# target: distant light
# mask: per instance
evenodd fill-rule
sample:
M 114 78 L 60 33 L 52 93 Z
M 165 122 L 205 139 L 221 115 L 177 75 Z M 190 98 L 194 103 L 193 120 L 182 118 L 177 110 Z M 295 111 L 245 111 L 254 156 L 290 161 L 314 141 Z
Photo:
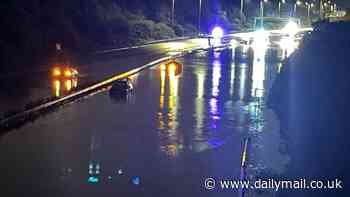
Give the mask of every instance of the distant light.
M 61 74 L 61 72 L 59 68 L 54 68 L 53 71 L 53 75 L 56 76 L 60 76 Z
M 64 75 L 67 77 L 71 77 L 72 75 L 72 74 L 71 70 L 67 69 L 67 71 L 66 69 Z
M 72 74 L 76 76 L 77 74 L 78 76 L 78 71 L 76 69 L 72 68 L 71 69 Z
M 212 31 L 212 35 L 214 39 L 221 39 L 223 37 L 224 33 L 223 29 L 221 27 L 215 26 L 217 27 L 214 27 Z
M 233 39 L 230 41 L 230 44 L 233 48 L 239 45 L 239 42 L 237 40 Z
M 98 183 L 99 182 L 99 178 L 92 176 L 88 178 L 88 182 L 91 183 Z
M 220 56 L 220 52 L 216 51 L 214 51 L 213 55 L 215 59 L 218 59 Z
M 282 31 L 285 33 L 290 35 L 293 36 L 298 32 L 299 28 L 297 23 L 293 21 L 289 21 L 287 25 L 284 27 Z
M 132 178 L 132 183 L 135 185 L 139 185 L 140 183 L 140 177 L 136 176 Z
M 260 48 L 258 49 L 263 48 L 263 49 L 267 47 L 269 43 L 269 36 L 268 32 L 267 32 L 263 29 L 261 29 L 254 32 L 253 48 L 255 49 L 258 48 Z
M 119 169 L 118 172 L 119 175 L 122 175 L 123 174 L 123 170 L 121 169 Z
M 268 35 L 268 31 L 267 33 L 264 29 L 260 29 L 254 32 L 254 38 L 257 39 L 266 38 Z
M 279 43 L 280 46 L 283 51 L 283 53 L 284 51 L 287 58 L 297 47 L 297 42 L 295 42 L 295 40 L 291 37 L 284 37 L 284 39 L 283 37 Z

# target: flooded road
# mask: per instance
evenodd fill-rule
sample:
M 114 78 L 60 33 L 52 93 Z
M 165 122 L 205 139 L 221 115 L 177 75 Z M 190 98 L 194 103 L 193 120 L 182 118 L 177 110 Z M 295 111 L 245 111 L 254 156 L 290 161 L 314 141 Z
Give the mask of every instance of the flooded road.
M 168 42 L 151 44 L 146 46 L 120 50 L 109 50 L 87 55 L 72 63 L 68 60 L 53 62 L 52 65 L 45 65 L 36 67 L 32 66 L 33 68 L 20 71 L 16 73 L 0 74 L 0 105 L 0 119 L 4 115 L 12 114 L 14 112 L 23 111 L 26 107 L 43 99 L 47 99 L 61 97 L 70 93 L 76 89 L 79 89 L 100 81 L 105 80 L 110 77 L 133 69 L 155 60 L 181 51 L 192 50 L 196 48 L 207 47 L 207 40 L 203 39 L 186 39 L 184 40 L 172 41 Z M 70 68 L 74 68 L 78 73 L 77 77 L 58 77 L 53 74 L 57 68 L 61 69 L 61 74 L 65 76 L 65 69 Z
M 282 64 L 265 62 L 263 57 L 255 56 L 254 61 L 238 63 L 232 60 L 232 56 L 222 52 L 198 52 L 176 60 L 183 65 L 181 68 L 159 65 L 131 77 L 135 91 L 126 100 L 117 98 L 106 89 L 94 95 L 63 107 L 1 137 L 0 142 L 0 153 L 2 157 L 0 170 L 5 173 L 0 181 L 10 196 L 34 195 L 39 196 L 94 196 L 98 195 L 109 196 L 123 195 L 134 196 L 237 196 L 237 190 L 219 190 L 207 191 L 204 187 L 204 181 L 207 177 L 239 179 L 244 140 L 252 132 L 263 128 L 257 124 L 256 106 L 263 102 L 271 85 Z

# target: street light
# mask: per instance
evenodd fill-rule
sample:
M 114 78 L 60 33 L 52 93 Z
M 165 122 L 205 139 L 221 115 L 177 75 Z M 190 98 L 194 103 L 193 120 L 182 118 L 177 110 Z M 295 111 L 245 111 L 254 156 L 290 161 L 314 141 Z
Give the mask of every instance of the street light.
M 281 10 L 282 4 L 285 4 L 285 0 L 279 0 L 278 5 L 278 9 L 279 17 L 281 17 Z
M 175 16 L 175 0 L 172 0 L 172 17 L 171 21 L 172 19 L 172 23 L 174 26 Z
M 241 17 L 241 22 L 243 20 L 244 14 L 244 0 L 241 0 L 241 7 L 240 11 Z
M 200 33 L 201 23 L 201 14 L 202 4 L 202 0 L 199 0 L 199 7 L 198 22 L 198 30 Z
M 261 28 L 263 28 L 263 26 L 264 24 L 263 25 L 264 21 L 263 23 L 264 9 L 264 1 L 262 0 L 260 0 L 260 18 Z
M 307 7 L 307 13 L 308 21 L 311 22 L 310 18 L 310 14 L 311 8 L 313 8 L 314 7 L 314 3 L 309 3 L 307 2 L 305 3 Z
M 303 3 L 299 0 L 297 0 L 295 4 L 294 5 L 294 12 L 293 16 L 296 17 L 297 7 L 298 6 L 299 6 Z
M 320 16 L 321 21 L 323 18 L 323 11 L 324 13 L 323 6 L 323 0 L 320 0 L 319 10 Z
M 264 14 L 264 3 L 268 3 L 268 0 L 260 0 L 260 14 L 261 26 L 263 29 L 264 20 L 263 22 L 264 18 L 263 20 Z
M 325 1 L 320 0 L 320 7 L 323 7 L 321 8 L 323 9 L 320 8 L 320 12 L 322 11 L 322 14 L 319 16 L 322 18 L 326 17 L 328 14 L 335 13 L 337 9 L 337 5 L 331 1 L 323 2 Z

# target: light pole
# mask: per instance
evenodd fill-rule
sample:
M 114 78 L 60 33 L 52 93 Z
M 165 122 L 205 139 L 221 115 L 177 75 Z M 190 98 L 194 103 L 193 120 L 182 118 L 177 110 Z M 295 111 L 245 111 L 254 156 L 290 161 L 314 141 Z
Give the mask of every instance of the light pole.
M 293 17 L 296 17 L 297 13 L 297 6 L 301 5 L 301 1 L 297 0 L 295 4 L 294 5 Z
M 261 27 L 262 29 L 263 27 L 263 16 L 264 12 L 263 14 L 264 10 L 263 5 L 263 0 L 260 0 L 260 21 L 261 25 L 260 23 Z
M 320 0 L 319 11 L 321 21 L 323 18 L 323 10 L 324 12 L 323 7 L 323 0 Z
M 172 0 L 172 17 L 171 21 L 172 25 L 174 25 L 175 17 L 175 0 Z
M 310 14 L 311 10 L 314 6 L 314 3 L 310 3 L 306 2 L 307 10 L 307 17 L 309 22 L 311 22 Z
M 241 6 L 240 11 L 241 17 L 241 21 L 243 21 L 244 13 L 244 0 L 241 0 Z
M 283 16 L 282 15 L 281 13 L 282 5 L 283 4 L 285 4 L 285 0 L 279 0 L 278 5 L 278 9 L 279 17 Z
M 198 22 L 198 30 L 200 33 L 201 23 L 201 18 L 202 4 L 202 0 L 199 0 L 199 7 Z
M 264 2 L 267 2 L 267 0 L 260 0 L 260 16 L 261 28 L 265 27 L 264 26 Z
M 328 13 L 329 14 L 331 7 L 331 3 L 329 0 L 328 2 L 324 2 L 323 5 L 323 13 L 324 17 L 327 17 Z

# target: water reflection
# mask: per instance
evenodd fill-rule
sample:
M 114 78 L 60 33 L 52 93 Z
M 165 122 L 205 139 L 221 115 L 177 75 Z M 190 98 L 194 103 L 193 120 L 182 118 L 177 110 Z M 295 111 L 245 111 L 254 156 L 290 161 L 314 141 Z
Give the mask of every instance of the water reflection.
M 196 136 L 200 136 L 202 135 L 205 112 L 205 103 L 204 99 L 205 87 L 206 69 L 201 66 L 197 66 L 195 70 L 196 79 L 197 84 L 197 88 L 195 104 L 195 113 L 196 123 L 195 132 Z
M 182 140 L 177 130 L 178 124 L 177 117 L 179 104 L 178 97 L 178 92 L 179 76 L 182 71 L 182 65 L 174 62 L 169 63 L 160 65 L 160 96 L 158 118 L 159 125 L 160 135 L 163 139 L 160 141 L 162 142 L 161 149 L 164 152 L 169 156 L 174 157 L 178 154 L 179 151 L 182 147 L 181 142 Z
M 212 64 L 212 83 L 211 94 L 212 96 L 210 100 L 209 99 L 210 115 L 212 122 L 211 126 L 213 129 L 217 128 L 217 120 L 221 119 L 220 118 L 220 116 L 218 106 L 218 99 L 220 91 L 219 89 L 221 74 L 221 63 L 219 59 L 215 59 Z M 214 53 L 214 56 L 215 56 L 216 53 Z M 215 57 L 215 58 L 219 58 L 217 57 Z
M 217 58 L 216 61 L 215 59 L 213 63 L 212 78 L 212 95 L 213 97 L 217 97 L 219 94 L 219 87 L 221 75 L 221 63 Z
M 267 61 L 267 52 L 270 48 L 262 46 L 256 46 L 252 49 L 254 52 L 254 56 L 252 57 L 252 61 L 244 62 L 236 62 L 230 66 L 233 70 L 231 72 L 231 84 L 233 84 L 234 89 L 229 91 L 234 97 L 236 99 L 244 102 L 248 102 L 252 98 L 262 98 L 266 96 L 268 90 L 271 86 L 276 76 L 280 71 L 282 67 L 282 62 L 278 61 Z
M 264 87 L 265 77 L 265 69 L 266 63 L 265 59 L 266 53 L 266 49 L 262 49 L 258 48 L 260 49 L 254 49 L 254 54 L 255 54 L 253 62 L 252 75 L 252 86 L 251 95 L 254 99 L 254 97 L 258 97 L 260 98 L 264 96 L 264 92 L 265 86 Z
M 136 100 L 135 93 L 135 85 L 137 85 L 138 77 L 140 75 L 136 74 L 134 75 L 128 77 L 128 78 L 120 80 L 113 82 L 111 86 L 107 88 L 109 89 L 109 95 L 112 101 L 117 104 L 126 103 L 135 103 L 135 98 Z
M 232 61 L 233 63 L 231 64 L 230 71 L 230 97 L 233 97 L 234 88 L 235 72 L 235 66 L 234 61 Z
M 176 69 L 164 65 L 158 70 L 148 70 L 140 74 L 139 86 L 135 84 L 138 98 L 134 105 L 110 105 L 110 99 L 108 95 L 100 94 L 62 109 L 44 119 L 39 120 L 20 131 L 32 130 L 37 132 L 19 132 L 23 134 L 30 133 L 28 142 L 39 139 L 38 143 L 43 145 L 33 147 L 31 142 L 26 145 L 20 144 L 24 140 L 10 140 L 11 136 L 7 137 L 9 147 L 2 150 L 10 150 L 15 146 L 24 150 L 28 147 L 34 154 L 41 150 L 46 150 L 49 155 L 62 155 L 62 157 L 46 157 L 51 161 L 64 165 L 69 165 L 73 170 L 71 182 L 65 182 L 65 185 L 78 185 L 86 182 L 94 183 L 99 181 L 99 188 L 92 187 L 106 192 L 104 185 L 108 185 L 121 190 L 128 190 L 119 179 L 111 184 L 106 181 L 112 171 L 115 175 L 124 173 L 125 177 L 132 176 L 140 176 L 147 187 L 144 192 L 155 191 L 152 183 L 148 182 L 154 177 L 172 177 L 167 175 L 184 174 L 200 166 L 202 170 L 195 170 L 191 176 L 201 175 L 206 170 L 212 170 L 213 174 L 232 172 L 239 162 L 240 158 L 238 152 L 241 147 L 241 136 L 245 136 L 247 132 L 247 127 L 259 128 L 249 122 L 256 113 L 248 115 L 246 106 L 251 102 L 252 78 L 270 80 L 268 68 L 264 71 L 265 77 L 252 72 L 259 71 L 254 66 L 268 67 L 271 65 L 254 65 L 250 63 L 240 63 L 236 64 L 219 59 L 208 62 L 206 57 L 192 58 L 185 57 L 184 73 L 176 75 Z M 221 145 L 227 141 L 231 141 L 217 151 L 205 151 Z M 182 179 L 181 175 L 179 178 L 161 186 L 170 189 L 172 183 Z M 58 81 L 56 90 L 65 89 L 66 84 Z M 181 173 L 175 174 L 169 167 Z M 16 157 L 22 158 L 15 155 L 12 160 L 16 161 Z M 87 137 L 91 132 L 94 137 Z M 134 183 L 141 183 L 136 178 Z M 149 115 L 150 113 L 157 114 L 158 116 Z M 192 188 L 183 187 L 187 191 Z M 49 131 L 63 131 L 61 132 L 47 132 Z M 221 118 L 216 120 L 215 115 Z M 215 128 L 211 127 L 215 122 Z M 48 148 L 46 142 L 50 142 Z M 29 159 L 34 157 L 25 157 Z
M 157 83 L 156 90 L 159 95 L 159 102 L 156 103 L 158 110 L 156 115 L 160 146 L 160 151 L 170 158 L 175 158 L 185 151 L 190 150 L 190 151 L 199 152 L 222 145 L 229 136 L 235 133 L 241 133 L 248 130 L 252 115 L 249 115 L 248 107 L 250 103 L 254 102 L 256 97 L 265 97 L 266 81 L 271 79 L 269 73 L 275 71 L 271 67 L 279 68 L 277 65 L 268 63 L 264 60 L 265 52 L 261 50 L 255 57 L 255 61 L 238 63 L 225 58 L 217 51 L 213 53 L 211 58 L 207 58 L 207 54 L 203 57 L 194 57 L 188 58 L 185 66 L 186 72 L 181 75 L 182 71 L 182 66 L 180 67 L 176 64 L 164 64 L 160 65 L 156 72 L 151 72 L 151 81 Z M 152 77 L 158 77 L 156 81 Z
M 287 36 L 285 37 L 284 37 L 280 40 L 279 44 L 281 48 L 283 53 L 283 57 L 286 58 L 287 58 L 296 50 L 298 46 L 298 42 L 296 41 L 295 41 L 294 37 Z
M 233 98 L 242 102 L 246 102 L 249 101 L 250 97 L 249 90 L 250 92 L 251 86 L 251 71 L 252 65 L 249 63 L 241 63 L 235 66 L 234 89 L 233 94 Z
M 77 78 L 74 78 L 70 79 L 53 79 L 53 84 L 52 88 L 53 90 L 53 94 L 55 97 L 59 97 L 68 94 L 72 89 L 77 88 L 78 84 L 78 80 Z

